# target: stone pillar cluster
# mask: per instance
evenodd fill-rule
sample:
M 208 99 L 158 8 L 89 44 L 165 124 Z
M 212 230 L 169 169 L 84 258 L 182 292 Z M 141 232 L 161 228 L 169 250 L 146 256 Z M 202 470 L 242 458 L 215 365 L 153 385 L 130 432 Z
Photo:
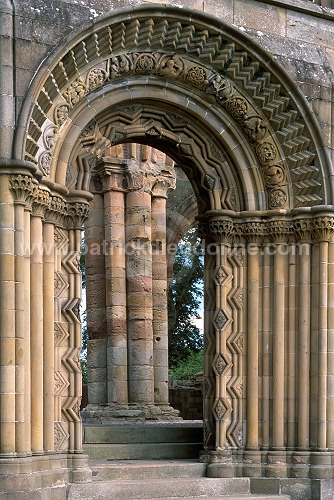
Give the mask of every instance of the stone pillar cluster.
M 81 243 L 81 227 L 88 213 L 89 205 L 85 199 L 68 200 L 39 183 L 28 170 L 21 167 L 17 173 L 2 171 L 0 177 L 0 187 L 2 198 L 0 206 L 0 278 L 1 286 L 0 309 L 1 354 L 0 369 L 0 465 L 4 467 L 9 477 L 17 471 L 8 458 L 18 457 L 22 466 L 36 473 L 46 469 L 50 470 L 45 476 L 45 485 L 52 484 L 55 470 L 59 475 L 59 481 L 65 483 L 69 474 L 74 481 L 88 479 L 91 475 L 82 452 L 82 443 L 80 410 L 81 394 L 81 371 L 79 357 L 81 346 L 81 327 L 78 308 L 81 296 L 81 275 L 78 265 Z M 8 479 L 8 489 L 24 489 L 24 484 L 14 484 Z M 35 477 L 32 473 L 30 486 L 34 488 Z
M 205 444 L 201 459 L 209 462 L 208 474 L 214 477 L 238 476 L 293 477 L 324 479 L 333 478 L 334 420 L 334 395 L 332 390 L 334 359 L 334 316 L 330 306 L 333 294 L 334 222 L 333 214 L 323 206 L 306 213 L 302 211 L 283 217 L 279 214 L 269 217 L 244 213 L 243 217 L 230 213 L 208 215 L 203 221 L 203 231 L 206 235 L 205 318 L 205 350 L 204 417 Z
M 175 178 L 173 166 L 164 155 L 163 162 L 158 161 L 155 150 L 146 146 L 139 146 L 139 156 L 133 151 L 133 157 L 125 159 L 116 155 L 100 159 L 95 166 L 92 182 L 95 196 L 91 206 L 90 217 L 86 227 L 87 313 L 89 341 L 88 346 L 88 406 L 83 411 L 84 419 L 91 420 L 96 418 L 107 420 L 116 418 L 139 419 L 178 419 L 178 412 L 169 406 L 168 398 L 168 327 L 167 302 L 166 216 L 166 200 L 169 191 L 175 188 Z

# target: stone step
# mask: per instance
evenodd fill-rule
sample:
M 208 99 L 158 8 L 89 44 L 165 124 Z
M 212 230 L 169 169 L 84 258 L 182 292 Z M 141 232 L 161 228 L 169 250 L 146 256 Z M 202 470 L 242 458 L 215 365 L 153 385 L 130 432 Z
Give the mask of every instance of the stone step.
M 203 446 L 202 443 L 191 443 L 187 442 L 173 443 L 168 442 L 166 443 L 160 442 L 162 443 L 152 443 L 96 444 L 84 444 L 83 447 L 84 452 L 89 456 L 90 460 L 99 460 L 103 461 L 114 460 L 145 460 L 176 459 L 194 459 L 198 458 L 199 453 Z
M 204 496 L 196 497 L 192 496 L 184 497 L 168 497 L 168 500 L 201 500 L 205 499 L 216 500 L 220 499 L 221 500 L 249 500 L 247 499 L 254 500 L 291 500 L 290 496 L 286 495 L 267 495 L 245 494 L 239 495 L 229 495 L 209 496 L 211 497 Z M 157 498 L 150 497 L 152 498 L 147 498 L 144 500 L 157 500 Z M 139 499 L 132 499 L 135 500 L 141 500 Z
M 137 424 L 133 423 L 125 425 L 84 425 L 83 430 L 83 442 L 87 444 L 107 443 L 112 444 L 155 443 L 183 443 L 187 442 L 196 443 L 203 443 L 203 431 L 202 422 L 196 422 L 186 425 L 182 423 L 171 425 L 164 423 L 164 425 L 150 424 Z
M 94 481 L 102 481 L 122 479 L 147 479 L 180 478 L 206 477 L 207 464 L 191 460 L 170 460 L 166 461 L 162 460 L 157 461 L 141 460 L 124 460 L 126 461 L 101 462 L 101 461 L 91 462 L 89 464 L 92 471 Z
M 243 499 L 249 497 L 250 485 L 248 478 L 212 478 L 203 477 L 199 478 L 177 478 L 138 480 L 127 480 L 95 481 L 87 484 L 70 484 L 67 500 L 103 500 L 129 500 L 185 498 L 194 497 L 211 498 L 222 496 L 226 499 L 230 497 L 244 495 Z M 278 500 L 282 500 L 281 496 Z

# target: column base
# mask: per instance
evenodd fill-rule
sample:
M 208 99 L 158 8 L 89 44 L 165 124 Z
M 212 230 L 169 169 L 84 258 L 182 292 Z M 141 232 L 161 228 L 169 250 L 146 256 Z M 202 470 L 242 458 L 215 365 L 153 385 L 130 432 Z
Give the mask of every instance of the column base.
M 127 421 L 146 421 L 144 420 L 164 421 L 183 420 L 179 415 L 180 412 L 168 404 L 162 404 L 156 405 L 152 403 L 119 404 L 115 403 L 114 404 L 102 405 L 90 404 L 82 410 L 81 415 L 84 422 L 88 423 L 101 422 L 109 422 L 122 420 Z
M 300 480 L 305 479 L 334 481 L 334 452 L 330 451 L 324 452 L 274 449 L 268 450 L 247 450 L 228 449 L 222 450 L 202 451 L 200 455 L 200 461 L 208 463 L 208 474 L 211 477 L 240 477 L 278 479 L 284 479 L 288 478 Z
M 83 454 L 74 455 L 66 454 L 55 454 L 57 453 L 34 456 L 29 456 L 22 458 L 18 458 L 14 457 L 10 458 L 0 457 L 0 499 L 4 498 L 12 498 L 16 500 L 36 500 L 36 498 L 43 500 L 65 500 L 67 497 L 67 488 L 69 483 L 84 483 L 92 481 L 92 472 L 88 465 L 88 456 Z

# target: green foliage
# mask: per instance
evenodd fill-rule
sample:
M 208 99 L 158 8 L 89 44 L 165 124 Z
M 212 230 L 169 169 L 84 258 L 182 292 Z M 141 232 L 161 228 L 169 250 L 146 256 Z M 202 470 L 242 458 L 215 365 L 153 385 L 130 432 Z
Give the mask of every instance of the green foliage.
M 191 352 L 188 357 L 180 361 L 178 365 L 169 371 L 171 376 L 174 380 L 193 380 L 196 374 L 203 371 L 204 356 L 204 352 L 205 351 L 201 350 L 197 352 Z
M 189 231 L 180 242 L 174 258 L 174 277 L 171 283 L 168 293 L 168 325 L 169 347 L 169 363 L 171 368 L 175 367 L 182 360 L 187 358 L 190 352 L 198 352 L 203 346 L 203 334 L 193 321 L 200 318 L 199 309 L 201 305 L 203 293 L 203 283 L 204 265 L 202 251 L 197 228 Z
M 85 358 L 81 358 L 80 360 L 82 375 L 82 384 L 85 385 L 88 383 L 88 376 L 87 359 Z

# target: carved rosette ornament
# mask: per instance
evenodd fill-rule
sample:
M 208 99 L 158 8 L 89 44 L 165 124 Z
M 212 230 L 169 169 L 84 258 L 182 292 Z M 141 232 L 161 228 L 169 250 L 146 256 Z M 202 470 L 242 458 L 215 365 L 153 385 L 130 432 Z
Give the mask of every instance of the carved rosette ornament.
M 259 115 L 253 104 L 244 96 L 240 92 L 229 78 L 199 63 L 195 64 L 184 56 L 160 52 L 137 51 L 113 55 L 106 63 L 104 67 L 98 66 L 90 69 L 86 76 L 78 78 L 70 83 L 62 93 L 64 101 L 57 106 L 54 112 L 54 120 L 57 127 L 61 126 L 67 118 L 69 109 L 76 105 L 89 92 L 100 88 L 107 82 L 125 76 L 132 76 L 154 75 L 183 82 L 215 98 L 216 102 L 237 122 L 253 146 L 262 170 L 264 183 L 268 193 L 268 205 L 270 209 L 284 208 L 288 202 L 287 180 L 286 165 L 280 160 L 278 149 L 270 133 L 267 121 Z M 52 148 L 48 148 L 39 155 L 39 166 L 44 175 L 49 175 L 52 157 Z M 97 140 L 96 130 L 84 130 L 80 136 L 87 141 L 90 137 L 94 144 Z M 146 134 L 152 136 L 161 136 L 161 130 L 156 125 L 147 128 Z M 219 159 L 221 155 L 214 146 L 211 153 Z M 121 140 L 116 136 L 110 139 L 113 144 Z M 193 150 L 189 147 L 189 155 L 193 155 Z M 84 147 L 92 146 L 85 142 Z

